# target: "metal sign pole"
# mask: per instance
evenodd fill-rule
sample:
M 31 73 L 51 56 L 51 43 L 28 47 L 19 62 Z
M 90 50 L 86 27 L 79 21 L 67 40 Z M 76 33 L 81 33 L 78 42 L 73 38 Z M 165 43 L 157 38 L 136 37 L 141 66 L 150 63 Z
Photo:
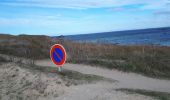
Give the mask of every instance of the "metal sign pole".
M 62 65 L 65 63 L 66 59 L 66 52 L 63 46 L 59 44 L 55 44 L 51 47 L 50 52 L 50 57 L 52 61 L 58 68 L 58 72 L 62 72 Z M 57 52 L 56 50 L 57 48 Z
M 61 69 L 62 65 L 61 67 L 58 67 L 58 71 L 61 72 L 62 71 L 62 67 Z

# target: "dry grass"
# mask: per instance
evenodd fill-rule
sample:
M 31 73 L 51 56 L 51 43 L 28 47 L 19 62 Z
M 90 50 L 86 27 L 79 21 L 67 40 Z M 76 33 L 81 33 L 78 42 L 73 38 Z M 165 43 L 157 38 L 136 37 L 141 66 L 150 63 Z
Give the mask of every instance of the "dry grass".
M 79 43 L 71 41 L 51 38 L 47 36 L 30 36 L 24 35 L 18 36 L 4 35 L 0 35 L 0 53 L 2 54 L 6 54 L 23 57 L 35 59 L 38 59 L 49 58 L 49 52 L 50 48 L 53 44 L 58 43 L 62 44 L 66 49 L 67 53 L 67 58 L 68 56 L 67 62 L 76 63 L 82 63 L 86 64 L 103 66 L 103 67 L 111 69 L 115 68 L 119 70 L 126 71 L 136 72 L 139 73 L 149 76 L 153 77 L 157 77 L 170 78 L 170 47 L 160 46 L 123 46 L 107 44 L 106 45 L 90 43 Z
M 113 45 L 107 44 L 107 45 L 88 43 L 77 43 L 69 41 L 70 42 L 67 41 L 63 42 L 63 44 L 66 48 L 68 53 L 68 62 L 77 63 L 83 63 L 87 64 L 103 66 L 108 68 L 110 69 L 115 68 L 124 71 L 130 71 L 139 73 L 147 75 L 153 77 L 160 77 L 169 78 L 170 76 L 170 47 L 160 46 L 123 46 Z
M 0 52 L 1 54 L 5 54 L 17 56 L 29 58 L 36 59 L 46 58 L 49 57 L 49 53 L 50 47 L 53 43 L 53 42 L 50 37 L 44 36 L 36 36 L 22 35 L 18 36 L 6 35 L 0 35 Z

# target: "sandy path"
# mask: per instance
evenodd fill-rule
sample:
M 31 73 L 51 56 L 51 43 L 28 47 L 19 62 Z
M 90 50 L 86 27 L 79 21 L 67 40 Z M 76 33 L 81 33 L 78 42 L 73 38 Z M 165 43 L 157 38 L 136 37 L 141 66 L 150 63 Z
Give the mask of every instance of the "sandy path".
M 115 70 L 104 69 L 102 68 L 96 67 L 92 67 L 87 65 L 77 64 L 71 64 L 67 63 L 62 67 L 65 69 L 66 69 L 77 71 L 86 74 L 91 74 L 105 77 L 106 78 L 110 78 L 118 81 L 118 83 L 113 85 L 115 89 L 116 88 L 123 88 L 138 89 L 142 89 L 155 91 L 164 92 L 169 92 L 170 94 L 170 80 L 163 80 L 151 78 L 146 77 L 138 74 L 132 73 L 128 73 L 122 72 Z M 37 61 L 36 63 L 37 65 L 46 66 L 56 66 L 49 60 L 43 60 L 41 61 Z
M 115 91 L 114 87 L 113 89 L 113 84 L 112 84 L 105 82 L 99 82 L 95 84 L 87 84 L 75 86 L 73 86 L 66 91 L 65 95 L 60 96 L 57 98 L 53 100 L 153 100 L 153 98 L 146 96 L 138 94 L 130 94 L 119 91 Z
M 84 74 L 91 74 L 101 76 L 107 78 L 108 78 L 119 81 L 114 83 L 110 82 L 98 82 L 95 84 L 86 84 L 74 86 L 69 87 L 63 95 L 56 98 L 52 98 L 48 100 L 153 100 L 157 98 L 154 98 L 138 94 L 129 94 L 119 91 L 114 90 L 120 88 L 140 89 L 150 90 L 155 91 L 166 92 L 170 92 L 170 80 L 162 80 L 150 78 L 143 76 L 138 74 L 121 72 L 116 70 L 113 70 L 105 69 L 97 67 L 79 64 L 71 64 L 67 63 L 62 67 L 65 69 L 77 71 Z M 38 65 L 45 66 L 49 66 L 56 67 L 50 60 L 43 60 L 35 62 Z

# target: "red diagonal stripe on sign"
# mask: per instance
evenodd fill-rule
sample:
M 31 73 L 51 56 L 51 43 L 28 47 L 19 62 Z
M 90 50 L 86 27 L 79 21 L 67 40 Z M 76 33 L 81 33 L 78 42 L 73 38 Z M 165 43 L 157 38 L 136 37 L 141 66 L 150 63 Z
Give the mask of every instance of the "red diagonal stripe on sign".
M 54 52 L 61 61 L 62 61 L 62 59 L 56 51 L 54 49 Z

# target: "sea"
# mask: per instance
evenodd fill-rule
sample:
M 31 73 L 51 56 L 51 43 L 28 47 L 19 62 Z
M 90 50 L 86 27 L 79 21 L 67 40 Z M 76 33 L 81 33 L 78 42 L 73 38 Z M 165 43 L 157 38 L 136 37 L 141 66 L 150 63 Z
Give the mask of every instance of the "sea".
M 153 45 L 166 46 L 170 46 L 170 27 L 163 27 L 159 28 L 154 28 L 144 29 L 132 30 L 120 31 L 106 32 L 96 33 L 86 34 L 72 35 L 64 36 L 65 39 L 81 42 L 88 42 L 99 43 L 108 44 L 125 45 Z

